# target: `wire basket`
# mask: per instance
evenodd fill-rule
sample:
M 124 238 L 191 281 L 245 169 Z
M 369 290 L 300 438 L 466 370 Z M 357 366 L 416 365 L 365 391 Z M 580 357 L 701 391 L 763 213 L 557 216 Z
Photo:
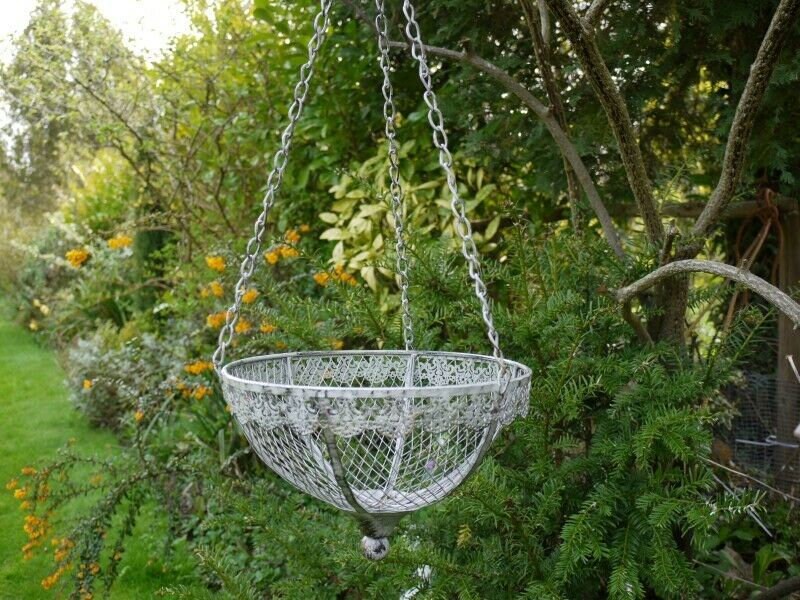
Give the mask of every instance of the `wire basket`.
M 387 351 L 298 352 L 248 358 L 226 364 L 225 352 L 232 343 L 246 291 L 258 263 L 268 217 L 281 186 L 294 132 L 307 98 L 312 71 L 330 20 L 332 0 L 322 0 L 313 24 L 314 31 L 289 110 L 289 120 L 273 160 L 260 213 L 242 259 L 233 302 L 226 315 L 212 360 L 220 376 L 224 397 L 254 451 L 264 463 L 297 488 L 354 515 L 362 524 L 364 553 L 371 559 L 381 559 L 388 553 L 388 537 L 403 514 L 425 507 L 445 497 L 472 473 L 503 426 L 527 413 L 531 380 L 531 369 L 504 358 L 492 313 L 489 291 L 482 277 L 479 258 L 464 200 L 460 195 L 455 170 L 413 6 L 410 0 L 402 2 L 413 57 L 417 61 L 435 147 L 450 191 L 453 228 L 461 242 L 461 249 L 494 356 L 414 350 L 414 329 L 409 296 L 409 262 L 405 244 L 404 213 L 389 53 L 388 23 L 383 0 L 376 0 L 376 26 L 383 76 L 385 131 L 389 150 L 389 193 L 395 232 L 395 247 L 405 350 Z
M 224 396 L 254 451 L 273 470 L 296 487 L 345 511 L 391 517 L 378 522 L 377 529 L 385 529 L 392 516 L 416 510 L 442 499 L 464 480 L 480 460 L 482 451 L 504 426 L 528 411 L 531 369 L 513 361 L 504 360 L 507 374 L 505 393 L 500 392 L 498 359 L 481 355 L 419 351 L 339 351 L 335 352 L 299 352 L 247 358 L 229 363 L 221 371 Z M 376 531 L 380 538 L 389 534 L 385 531 Z

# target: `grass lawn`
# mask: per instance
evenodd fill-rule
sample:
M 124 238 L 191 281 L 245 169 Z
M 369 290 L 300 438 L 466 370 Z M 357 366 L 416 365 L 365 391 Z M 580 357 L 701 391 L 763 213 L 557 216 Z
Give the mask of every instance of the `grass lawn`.
M 0 304 L 0 600 L 18 600 L 66 597 L 65 591 L 56 588 L 46 593 L 39 583 L 53 568 L 52 553 L 39 554 L 29 561 L 23 561 L 21 548 L 27 539 L 22 529 L 23 517 L 18 501 L 5 488 L 5 482 L 18 475 L 21 468 L 28 465 L 35 466 L 48 462 L 54 455 L 55 450 L 74 437 L 76 450 L 88 454 L 108 454 L 116 451 L 117 443 L 110 433 L 91 428 L 80 414 L 70 405 L 63 375 L 52 353 L 36 344 L 30 333 L 6 319 L 6 312 Z M 111 599 L 141 599 L 154 598 L 158 590 L 181 579 L 180 573 L 164 569 L 157 556 L 161 550 L 155 540 L 159 517 L 155 510 L 150 510 L 140 522 L 121 563 L 121 574 L 112 591 Z M 186 549 L 177 549 L 181 564 L 187 565 Z M 65 535 L 63 531 L 55 531 L 50 535 Z M 69 511 L 64 511 L 62 517 L 70 517 Z

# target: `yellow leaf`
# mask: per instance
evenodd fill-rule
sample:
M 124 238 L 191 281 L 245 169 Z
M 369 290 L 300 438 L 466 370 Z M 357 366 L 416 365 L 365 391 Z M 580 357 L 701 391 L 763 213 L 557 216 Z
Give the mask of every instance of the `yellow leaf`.
M 335 213 L 328 212 L 324 212 L 319 215 L 319 219 L 326 223 L 331 224 L 336 224 L 339 218 Z
M 497 232 L 501 221 L 501 217 L 502 216 L 498 215 L 490 222 L 486 229 L 484 233 L 484 237 L 486 241 L 491 240 Z
M 364 267 L 360 270 L 361 277 L 366 281 L 368 285 L 373 291 L 377 291 L 377 280 L 374 267 L 370 266 Z
M 325 231 L 321 234 L 320 239 L 325 240 L 342 240 L 347 238 L 347 235 L 345 231 L 339 228 L 330 228 Z

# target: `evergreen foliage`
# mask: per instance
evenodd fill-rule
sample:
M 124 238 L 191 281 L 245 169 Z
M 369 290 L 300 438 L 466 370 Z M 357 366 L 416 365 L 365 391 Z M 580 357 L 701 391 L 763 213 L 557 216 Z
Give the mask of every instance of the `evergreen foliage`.
M 238 275 L 236 267 L 251 227 L 317 3 L 257 0 L 253 9 L 237 0 L 187 3 L 194 30 L 151 65 L 128 51 L 97 11 L 80 2 L 68 17 L 56 0 L 42 0 L 0 81 L 14 121 L 0 166 L 3 200 L 33 212 L 48 188 L 58 190 L 59 204 L 35 238 L 16 245 L 4 284 L 14 290 L 21 320 L 61 351 L 76 405 L 94 424 L 114 429 L 127 448 L 111 460 L 65 452 L 21 479 L 33 496 L 20 500 L 32 524 L 81 500 L 92 507 L 62 528 L 55 578 L 72 599 L 109 589 L 119 575 L 118 562 L 144 511 L 155 506 L 168 522 L 152 551 L 168 557 L 179 542 L 193 548 L 196 582 L 178 581 L 164 593 L 176 598 L 197 598 L 199 581 L 213 598 L 641 598 L 740 597 L 800 570 L 796 551 L 800 530 L 795 513 L 722 474 L 710 461 L 713 443 L 736 413 L 722 392 L 762 350 L 776 316 L 753 304 L 722 327 L 730 287 L 698 276 L 690 293 L 691 345 L 642 341 L 610 292 L 653 270 L 663 250 L 644 243 L 639 220 L 629 218 L 630 190 L 605 116 L 565 44 L 553 47 L 571 136 L 622 231 L 628 259 L 617 260 L 584 207 L 585 226 L 576 232 L 565 224 L 567 197 L 562 160 L 544 126 L 485 76 L 459 61 L 434 64 L 462 188 L 480 247 L 504 351 L 534 369 L 530 416 L 503 431 L 480 469 L 446 501 L 403 520 L 389 557 L 376 565 L 362 559 L 355 520 L 296 491 L 258 463 L 232 420 L 209 362 Z M 379 90 L 373 35 L 339 6 L 278 202 L 232 353 L 238 356 L 291 349 L 396 348 L 402 344 Z M 613 18 L 603 19 L 596 37 L 630 107 L 660 202 L 690 204 L 708 195 L 743 80 L 775 3 L 693 1 L 677 3 L 616 3 Z M 413 67 L 396 54 L 395 74 L 410 238 L 411 296 L 418 348 L 490 352 L 452 227 L 445 181 L 439 172 Z M 472 51 L 492 61 L 545 98 L 520 5 L 511 1 L 438 0 L 427 3 L 421 23 L 432 44 Z M 788 41 L 754 134 L 742 191 L 763 180 L 789 195 L 797 191 L 797 104 L 788 92 L 800 73 L 797 30 Z M 645 293 L 633 317 L 655 322 L 664 310 Z M 746 577 L 732 578 L 733 564 L 753 566 Z M 768 539 L 755 520 L 765 520 L 776 537 Z

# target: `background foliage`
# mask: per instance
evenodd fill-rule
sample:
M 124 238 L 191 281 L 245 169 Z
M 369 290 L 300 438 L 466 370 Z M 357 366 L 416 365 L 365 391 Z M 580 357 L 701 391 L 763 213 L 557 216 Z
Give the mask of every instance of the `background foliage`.
M 726 489 L 708 462 L 715 434 L 733 415 L 720 390 L 738 377 L 772 320 L 757 306 L 740 312 L 730 329 L 719 328 L 729 287 L 703 279 L 690 300 L 696 320 L 690 354 L 667 344 L 642 345 L 607 292 L 651 270 L 658 253 L 645 243 L 606 118 L 564 44 L 551 56 L 560 73 L 570 133 L 624 236 L 629 262 L 615 261 L 583 206 L 588 226 L 578 233 L 567 226 L 567 194 L 562 161 L 544 126 L 490 80 L 462 63 L 436 63 L 435 73 L 462 188 L 486 263 L 505 352 L 534 369 L 531 416 L 505 431 L 477 475 L 449 500 L 406 520 L 387 560 L 375 565 L 360 558 L 354 522 L 292 489 L 260 465 L 233 424 L 208 361 L 235 282 L 237 261 L 255 216 L 317 3 L 227 0 L 186 2 L 194 28 L 152 64 L 133 54 L 96 10 L 80 1 L 68 12 L 58 0 L 41 0 L 0 81 L 15 126 L 6 131 L 0 173 L 4 215 L 2 279 L 24 323 L 57 349 L 67 369 L 75 404 L 95 425 L 114 429 L 127 448 L 119 457 L 89 457 L 67 450 L 11 486 L 25 510 L 32 552 L 54 552 L 51 585 L 80 598 L 111 586 L 140 515 L 156 506 L 166 519 L 157 553 L 186 544 L 196 552 L 195 578 L 213 594 L 236 598 L 629 598 L 742 597 L 800 571 L 797 555 L 800 526 L 791 510 L 733 480 Z M 340 6 L 294 146 L 286 182 L 270 222 L 270 238 L 237 339 L 236 355 L 292 349 L 399 347 L 402 339 L 394 274 L 379 77 L 371 31 Z M 775 3 L 694 1 L 619 4 L 597 38 L 631 110 L 660 202 L 690 203 L 706 196 L 715 179 L 736 101 Z M 420 347 L 487 352 L 478 315 L 455 244 L 444 178 L 439 171 L 413 66 L 399 52 L 394 56 L 403 177 L 413 249 L 412 296 Z M 475 51 L 544 97 L 521 7 L 512 1 L 438 0 L 426 3 L 421 26 L 433 45 Z M 795 30 L 772 82 L 754 134 L 741 194 L 766 181 L 787 196 L 800 195 L 797 88 L 800 38 Z M 55 548 L 47 547 L 50 516 L 87 494 L 92 507 L 61 528 Z M 197 586 L 168 589 L 174 597 L 197 598 Z M 722 230 L 712 253 L 728 252 Z M 774 533 L 766 537 L 754 517 Z

